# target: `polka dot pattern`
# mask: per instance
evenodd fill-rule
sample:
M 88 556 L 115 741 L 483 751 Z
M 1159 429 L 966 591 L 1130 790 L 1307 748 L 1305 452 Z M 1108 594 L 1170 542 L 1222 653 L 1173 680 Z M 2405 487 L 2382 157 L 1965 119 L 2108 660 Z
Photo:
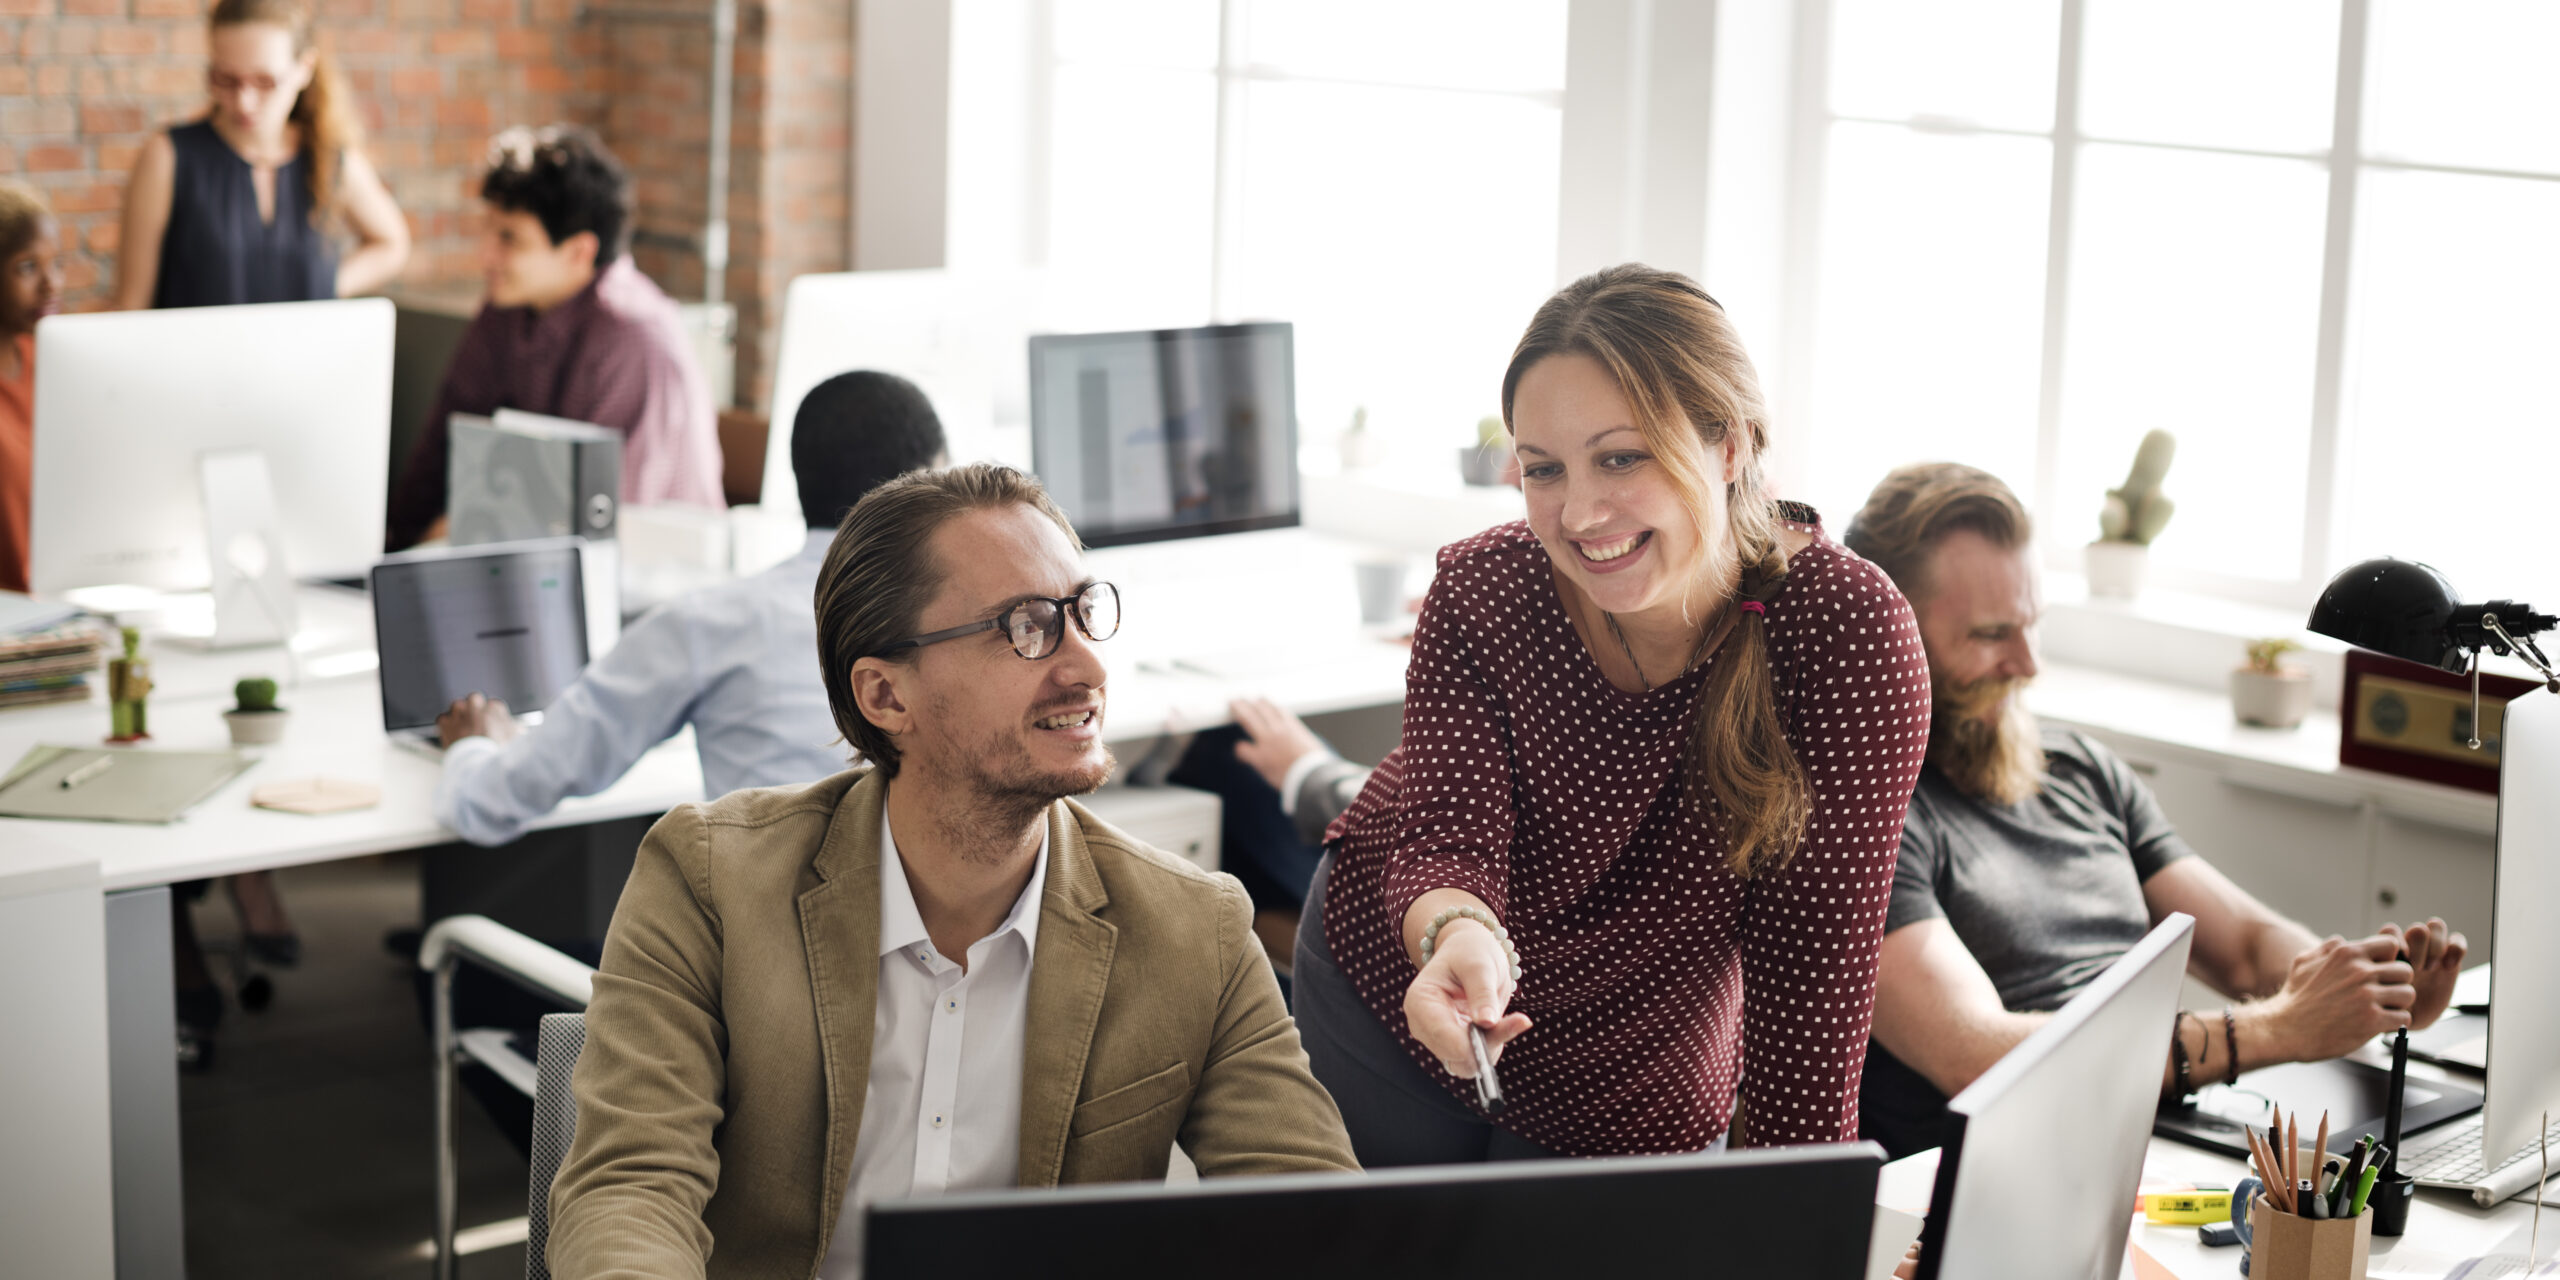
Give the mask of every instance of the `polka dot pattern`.
M 1337 963 L 1418 1065 L 1470 1106 L 1474 1093 L 1407 1034 L 1401 999 L 1415 976 L 1398 927 L 1411 902 L 1436 887 L 1464 888 L 1486 901 L 1511 929 L 1526 968 L 1514 1005 L 1535 1023 L 1503 1056 L 1504 1128 L 1562 1153 L 1593 1155 L 1697 1151 L 1726 1131 L 1740 1089 L 1757 1145 L 1853 1141 L 1878 956 L 1904 813 L 1926 750 L 1930 698 L 1923 650 L 1907 603 L 1882 572 L 1823 535 L 1811 510 L 1788 505 L 1814 540 L 1799 553 L 1764 622 L 1783 724 L 1815 793 L 1807 835 L 1783 871 L 1747 881 L 1728 871 L 1715 798 L 1685 796 L 1677 779 L 1701 684 L 1731 645 L 1676 682 L 1635 694 L 1610 686 L 1575 633 L 1554 587 L 1548 555 L 1521 521 L 1445 548 L 1415 638 L 1400 744 L 1327 835 L 1336 850 L 1324 924 Z

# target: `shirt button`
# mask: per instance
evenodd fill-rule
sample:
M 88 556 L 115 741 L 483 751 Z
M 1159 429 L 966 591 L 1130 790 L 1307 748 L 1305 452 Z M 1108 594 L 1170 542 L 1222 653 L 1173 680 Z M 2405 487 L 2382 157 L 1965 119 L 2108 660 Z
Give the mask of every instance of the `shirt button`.
M 959 1002 L 955 999 L 946 999 L 946 1012 L 957 1013 L 960 1007 Z
M 938 1129 L 945 1127 L 946 1122 L 946 1118 L 941 1115 L 937 1114 L 931 1117 L 930 1123 L 933 1128 Z

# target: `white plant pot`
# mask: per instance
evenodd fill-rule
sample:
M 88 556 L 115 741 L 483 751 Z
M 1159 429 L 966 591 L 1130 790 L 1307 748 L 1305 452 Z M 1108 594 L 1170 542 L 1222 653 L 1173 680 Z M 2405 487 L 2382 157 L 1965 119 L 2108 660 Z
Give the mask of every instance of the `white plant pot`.
M 2141 544 L 2101 540 L 2087 544 L 2085 561 L 2087 582 L 2091 596 L 2098 598 L 2131 599 L 2138 595 L 2147 576 L 2148 548 Z
M 234 745 L 254 745 L 269 744 L 279 741 L 284 734 L 290 714 L 287 709 L 278 709 L 259 711 L 230 710 L 222 713 Z
M 2276 675 L 2269 675 L 2246 667 L 2233 670 L 2230 679 L 2231 699 L 2235 716 L 2240 722 L 2274 728 L 2294 728 L 2299 726 L 2310 710 L 2313 690 L 2311 676 L 2305 671 L 2288 670 Z

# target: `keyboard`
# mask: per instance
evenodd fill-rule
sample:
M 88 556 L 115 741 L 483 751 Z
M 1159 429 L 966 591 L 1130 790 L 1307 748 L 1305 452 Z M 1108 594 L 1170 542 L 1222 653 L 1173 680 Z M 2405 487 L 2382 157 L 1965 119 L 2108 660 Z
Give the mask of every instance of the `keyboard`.
M 2531 1145 L 2490 1167 L 2482 1151 L 2482 1115 L 2476 1112 L 2435 1131 L 2413 1137 L 2413 1143 L 2426 1143 L 2423 1148 L 2405 1151 L 2398 1161 L 2398 1171 L 2422 1185 L 2468 1190 L 2482 1207 L 2494 1205 L 2540 1182 L 2541 1150 Z M 2560 1123 L 2549 1128 L 2544 1139 L 2554 1147 L 2560 1147 Z

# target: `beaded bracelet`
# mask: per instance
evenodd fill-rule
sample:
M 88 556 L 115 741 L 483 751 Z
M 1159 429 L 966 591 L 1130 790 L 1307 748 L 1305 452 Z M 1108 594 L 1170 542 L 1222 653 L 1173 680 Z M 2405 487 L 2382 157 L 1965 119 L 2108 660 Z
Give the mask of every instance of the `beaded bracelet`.
M 2222 1018 L 2225 1029 L 2228 1061 L 2226 1083 L 2235 1087 L 2241 1073 L 2237 1048 L 2236 1019 L 2232 1008 L 2228 1006 L 2222 1011 Z
M 2192 1062 L 2188 1051 L 2183 1042 L 2183 1023 L 2188 1015 L 2187 1011 L 2179 1010 L 2173 1020 L 2171 1051 L 2178 1096 L 2182 1098 L 2193 1094 L 2194 1086 L 2191 1077 Z
M 1508 930 L 1484 909 L 1467 906 L 1449 907 L 1437 914 L 1427 926 L 1420 943 L 1422 963 L 1427 966 L 1430 961 L 1438 935 L 1447 923 L 1460 918 L 1473 919 L 1489 929 L 1508 957 L 1510 978 L 1516 982 L 1523 972 L 1518 951 L 1509 938 Z

